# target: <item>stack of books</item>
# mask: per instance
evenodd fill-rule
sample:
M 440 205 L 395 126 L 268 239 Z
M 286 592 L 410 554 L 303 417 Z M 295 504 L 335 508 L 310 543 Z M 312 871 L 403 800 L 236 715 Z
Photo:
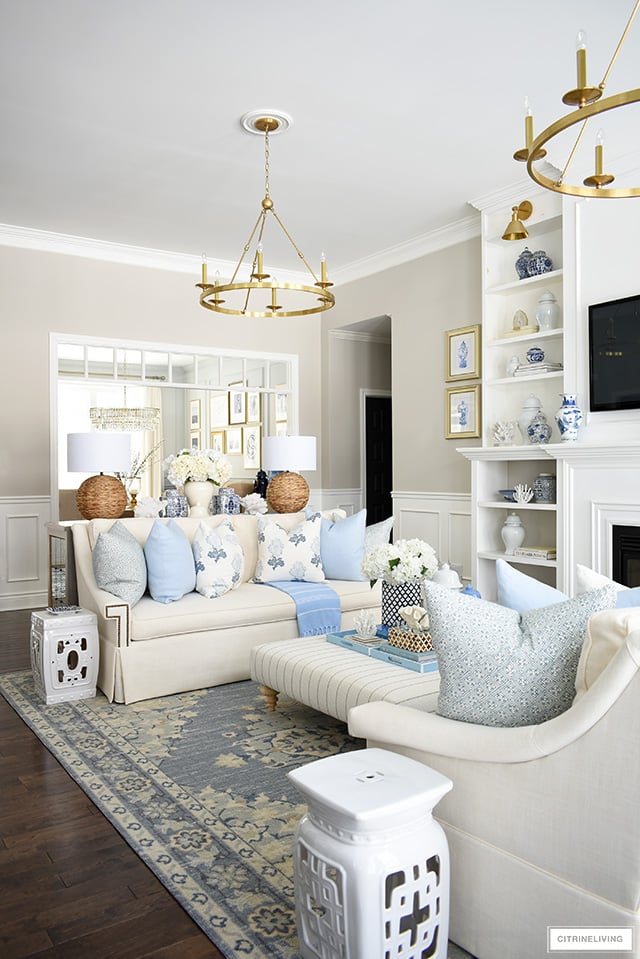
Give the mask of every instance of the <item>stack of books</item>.
M 555 547 L 519 547 L 514 549 L 513 555 L 518 558 L 529 559 L 556 560 L 557 552 Z
M 513 374 L 515 377 L 532 375 L 537 374 L 557 372 L 563 370 L 563 365 L 560 363 L 546 362 L 541 362 L 537 363 L 528 363 L 524 365 L 519 365 L 515 370 Z

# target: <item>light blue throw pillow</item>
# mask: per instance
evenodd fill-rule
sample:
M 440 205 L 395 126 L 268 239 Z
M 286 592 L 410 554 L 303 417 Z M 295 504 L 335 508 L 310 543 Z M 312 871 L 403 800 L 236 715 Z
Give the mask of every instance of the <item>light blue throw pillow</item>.
M 322 564 L 326 578 L 335 580 L 354 581 L 363 581 L 367 578 L 362 573 L 362 562 L 364 558 L 366 509 L 335 522 L 322 518 L 321 525 L 320 548 Z
M 92 561 L 96 582 L 99 588 L 108 591 L 132 606 L 138 602 L 146 590 L 147 582 L 147 569 L 142 547 L 131 533 L 120 521 L 116 521 L 108 531 L 99 533 L 92 555 Z
M 496 563 L 497 592 L 499 604 L 517 611 L 522 612 L 563 602 L 571 598 L 561 591 L 519 571 L 503 560 L 499 558 Z
M 144 555 L 147 563 L 148 589 L 153 599 L 162 603 L 168 603 L 178 600 L 184 595 L 194 590 L 196 583 L 195 563 L 190 543 L 187 536 L 173 519 L 166 524 L 155 520 L 144 547 Z
M 577 668 L 589 617 L 596 612 L 612 608 L 615 602 L 615 588 L 610 586 L 581 595 L 575 599 L 522 613 L 503 606 L 461 594 L 425 580 L 423 589 L 430 625 L 430 631 L 439 666 L 441 679 L 437 712 L 450 719 L 490 726 L 510 727 L 540 724 L 566 711 L 574 699 Z
M 616 599 L 616 608 L 627 608 L 640 606 L 640 587 L 632 587 L 634 588 L 622 589 L 618 591 Z

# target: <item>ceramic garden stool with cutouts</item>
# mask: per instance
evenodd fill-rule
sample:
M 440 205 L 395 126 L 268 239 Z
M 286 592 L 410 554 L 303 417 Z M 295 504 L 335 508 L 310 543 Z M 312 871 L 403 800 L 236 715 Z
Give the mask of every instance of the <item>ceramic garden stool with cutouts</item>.
M 50 607 L 45 610 L 32 612 L 30 645 L 31 663 L 36 690 L 46 704 L 50 704 L 95 697 L 99 659 L 99 643 L 96 614 L 79 607 Z
M 389 957 L 446 959 L 449 921 L 449 850 L 443 829 L 432 817 L 432 808 L 453 786 L 449 779 L 421 763 L 384 749 L 369 748 L 320 759 L 287 774 L 307 802 L 308 811 L 297 826 L 294 855 L 295 902 L 300 954 L 303 959 L 367 959 Z

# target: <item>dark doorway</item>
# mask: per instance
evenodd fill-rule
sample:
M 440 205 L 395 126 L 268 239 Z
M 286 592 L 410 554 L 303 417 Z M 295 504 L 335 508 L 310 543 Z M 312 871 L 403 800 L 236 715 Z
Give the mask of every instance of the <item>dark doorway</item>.
M 392 515 L 392 431 L 391 396 L 366 395 L 365 400 L 365 504 L 367 512 L 367 525 L 379 522 Z

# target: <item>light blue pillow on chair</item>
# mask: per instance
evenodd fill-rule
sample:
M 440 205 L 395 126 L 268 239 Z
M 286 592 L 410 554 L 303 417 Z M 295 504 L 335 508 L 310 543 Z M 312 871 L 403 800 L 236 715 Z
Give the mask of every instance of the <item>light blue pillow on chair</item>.
M 634 588 L 621 589 L 618 593 L 616 599 L 616 608 L 623 608 L 636 607 L 640 606 L 640 587 L 632 587 Z
M 363 581 L 367 579 L 362 572 L 362 564 L 364 556 L 366 509 L 335 522 L 322 518 L 320 542 L 320 553 L 326 578 L 347 581 Z
M 148 588 L 152 598 L 160 603 L 169 603 L 175 601 L 195 589 L 196 581 L 195 563 L 190 542 L 187 536 L 173 519 L 166 524 L 155 520 L 144 547 L 144 553 L 147 565 L 148 581 Z
M 503 560 L 499 558 L 496 562 L 496 570 L 498 601 L 500 605 L 521 612 L 539 608 L 567 601 L 569 597 L 561 591 L 519 571 Z

